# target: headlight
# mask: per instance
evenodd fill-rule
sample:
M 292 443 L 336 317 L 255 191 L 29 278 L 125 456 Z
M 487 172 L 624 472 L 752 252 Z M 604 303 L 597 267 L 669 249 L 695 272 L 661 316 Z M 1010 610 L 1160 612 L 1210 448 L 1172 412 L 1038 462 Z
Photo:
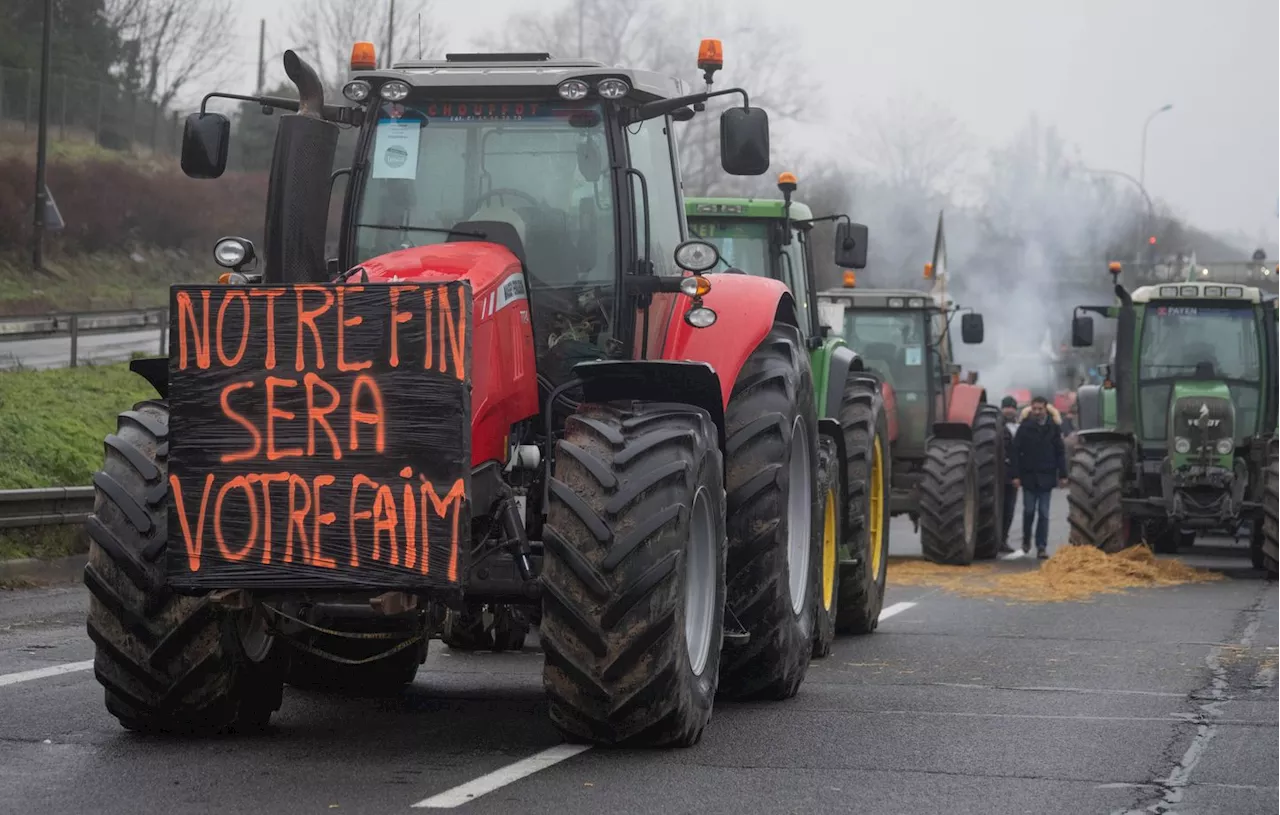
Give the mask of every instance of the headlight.
M 602 98 L 612 100 L 620 99 L 627 95 L 631 89 L 628 83 L 624 80 L 617 78 L 606 78 L 597 83 L 596 87 L 597 91 Z
M 689 310 L 685 315 L 684 319 L 690 325 L 696 328 L 705 328 L 709 327 L 715 323 L 717 318 L 716 314 L 712 309 L 704 307 L 698 307 Z
M 392 80 L 383 84 L 378 91 L 382 99 L 389 101 L 396 102 L 404 100 L 409 95 L 410 87 L 407 83 L 399 80 Z
M 908 300 L 908 306 L 912 308 L 924 308 L 924 302 L 923 298 L 912 298 Z
M 214 258 L 216 263 L 225 268 L 235 268 L 245 263 L 251 256 L 251 251 L 247 242 L 239 238 L 230 237 L 219 240 L 214 246 Z
M 1185 438 L 1180 437 L 1175 439 L 1174 446 L 1175 451 L 1180 454 L 1184 454 L 1189 453 L 1191 448 L 1190 441 Z
M 355 80 L 346 84 L 343 88 L 342 92 L 345 98 L 354 102 L 362 102 L 370 96 L 371 92 L 371 87 L 369 83 L 363 80 Z
M 897 297 L 893 298 L 888 298 L 888 306 L 891 307 L 900 308 L 904 306 L 903 298 Z
M 1231 438 L 1223 438 L 1218 441 L 1216 447 L 1218 454 L 1225 455 L 1232 453 L 1235 447 L 1234 440 Z
M 577 101 L 585 98 L 589 91 L 589 87 L 586 82 L 576 79 L 571 79 L 563 82 L 558 86 L 558 92 L 561 97 L 568 101 Z
M 704 272 L 714 268 L 719 261 L 719 256 L 715 246 L 707 242 L 695 239 L 684 242 L 677 246 L 674 252 L 674 260 L 679 268 L 696 273 Z

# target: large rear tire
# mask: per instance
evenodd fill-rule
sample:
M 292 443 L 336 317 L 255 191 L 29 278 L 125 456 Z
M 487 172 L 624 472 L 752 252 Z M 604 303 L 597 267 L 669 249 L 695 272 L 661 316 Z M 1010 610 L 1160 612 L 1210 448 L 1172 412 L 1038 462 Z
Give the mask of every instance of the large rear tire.
M 973 424 L 973 448 L 977 463 L 979 504 L 974 558 L 982 561 L 996 558 L 1003 542 L 1004 459 L 1007 434 L 1000 411 L 994 405 L 982 404 L 978 408 Z
M 846 551 L 855 564 L 842 568 L 836 632 L 842 634 L 867 634 L 876 629 L 883 604 L 889 548 L 889 505 L 891 466 L 888 429 L 879 382 L 873 377 L 852 375 L 846 383 L 840 416 L 848 459 L 845 463 L 846 482 L 848 486 Z
M 1109 553 L 1118 552 L 1130 545 L 1132 536 L 1121 502 L 1124 478 L 1129 460 L 1129 447 L 1122 443 L 1088 443 L 1082 441 L 1072 454 L 1069 466 L 1068 515 L 1070 529 L 1069 544 L 1092 546 Z
M 707 412 L 684 404 L 622 403 L 583 406 L 566 421 L 563 439 L 557 446 L 544 541 L 542 644 L 545 655 L 543 678 L 553 723 L 571 740 L 610 744 L 685 746 L 697 743 L 710 719 L 722 647 L 725 598 L 725 498 L 717 431 Z
M 1277 516 L 1280 499 L 1280 467 L 1274 447 L 1270 457 L 1270 462 L 1264 473 L 1264 487 L 1263 516 L 1261 521 L 1260 552 L 1261 567 L 1267 574 L 1269 579 L 1276 579 L 1280 560 L 1280 547 L 1277 542 L 1278 533 L 1280 526 Z
M 813 533 L 821 523 L 821 504 L 817 489 L 818 437 L 810 359 L 797 328 L 778 322 L 745 362 L 739 374 L 726 411 L 726 472 L 728 548 L 728 608 L 750 637 L 745 645 L 726 652 L 721 666 L 720 693 L 734 699 L 787 699 L 796 694 L 804 678 L 812 652 L 815 612 L 820 592 L 821 536 Z
M 119 415 L 116 433 L 106 437 L 104 466 L 94 477 L 95 510 L 86 523 L 91 545 L 83 580 L 91 596 L 87 623 L 88 635 L 95 645 L 95 675 L 104 688 L 106 708 L 129 730 L 158 733 L 214 733 L 229 730 L 250 731 L 264 728 L 281 703 L 283 675 L 288 663 L 286 649 L 269 634 L 261 608 L 239 613 L 219 610 L 207 597 L 176 595 L 165 586 L 165 560 L 169 500 L 167 474 L 169 410 L 164 401 L 146 401 Z
M 972 443 L 963 440 L 934 438 L 928 442 L 920 487 L 920 539 L 924 557 L 934 563 L 950 565 L 969 565 L 974 558 L 979 504 L 977 463 Z

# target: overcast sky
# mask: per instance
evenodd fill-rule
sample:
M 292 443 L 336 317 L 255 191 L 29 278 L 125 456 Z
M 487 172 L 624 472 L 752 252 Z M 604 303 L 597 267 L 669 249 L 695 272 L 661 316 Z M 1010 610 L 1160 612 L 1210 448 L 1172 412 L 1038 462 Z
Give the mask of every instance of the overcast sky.
M 1149 113 L 1168 103 L 1174 107 L 1150 123 L 1145 181 L 1150 193 L 1199 227 L 1276 243 L 1280 190 L 1280 3 L 1275 0 L 1078 0 L 1066 3 L 1020 0 L 876 0 L 788 0 L 760 5 L 762 28 L 771 15 L 789 13 L 812 70 L 811 82 L 826 88 L 827 105 L 809 113 L 813 120 L 843 121 L 859 109 L 875 109 L 896 96 L 918 96 L 951 110 L 973 134 L 979 145 L 995 145 L 1009 138 L 1034 113 L 1057 126 L 1090 166 L 1139 174 L 1143 124 Z M 290 16 L 305 7 L 305 0 L 233 0 L 240 14 L 241 46 L 234 62 L 242 89 L 252 89 L 256 68 L 258 19 L 267 19 L 269 51 L 287 48 Z M 449 50 L 463 50 L 494 29 L 506 12 L 560 5 L 567 0 L 436 0 L 436 11 L 451 31 Z M 716 31 L 674 33 L 689 37 L 692 56 L 700 37 L 717 35 Z M 733 42 L 726 41 L 726 80 L 732 75 Z M 820 142 L 838 140 L 838 129 L 829 126 Z

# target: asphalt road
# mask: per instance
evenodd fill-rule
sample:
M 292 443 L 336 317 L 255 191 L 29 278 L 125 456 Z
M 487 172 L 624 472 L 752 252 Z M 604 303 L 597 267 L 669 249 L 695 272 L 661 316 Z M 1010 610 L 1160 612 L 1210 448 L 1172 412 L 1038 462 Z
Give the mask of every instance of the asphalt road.
M 870 637 L 839 640 L 831 657 L 814 663 L 798 696 L 789 702 L 721 705 L 700 745 L 673 751 L 586 750 L 568 758 L 546 716 L 535 636 L 519 654 L 455 654 L 437 642 L 413 686 L 397 699 L 347 699 L 288 690 L 271 735 L 190 740 L 139 737 L 125 732 L 104 710 L 83 625 L 87 598 L 81 586 L 0 592 L 0 813 L 409 813 L 416 802 L 463 803 L 455 811 L 486 814 L 711 813 L 1165 813 L 1277 813 L 1277 589 L 1249 569 L 1243 548 L 1217 549 L 1185 558 L 1229 573 L 1223 582 L 1136 591 L 1084 603 L 1031 605 L 965 598 L 932 588 L 890 585 L 885 607 L 893 612 Z M 894 522 L 894 554 L 919 552 L 909 524 Z M 999 568 L 1035 568 L 1034 561 L 1018 560 Z M 1059 505 L 1054 540 L 1066 530 Z
M 135 351 L 154 355 L 160 352 L 160 333 L 158 329 L 147 330 L 96 334 L 81 334 L 78 339 L 77 356 L 79 363 L 127 361 Z M 22 367 L 39 369 L 67 367 L 70 361 L 70 338 L 63 335 L 33 339 L 15 340 L 0 340 L 0 370 Z

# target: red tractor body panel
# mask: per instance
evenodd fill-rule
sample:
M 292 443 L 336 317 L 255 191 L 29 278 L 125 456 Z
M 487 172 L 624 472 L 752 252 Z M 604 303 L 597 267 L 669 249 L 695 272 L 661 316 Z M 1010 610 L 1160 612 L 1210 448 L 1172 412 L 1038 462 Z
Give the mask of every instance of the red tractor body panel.
M 897 413 L 896 395 L 893 386 L 885 381 L 882 385 L 883 409 L 887 419 L 888 434 L 890 442 L 897 441 L 899 431 Z
M 984 389 L 976 385 L 960 382 L 951 386 L 948 402 L 947 421 L 960 424 L 971 426 L 976 417 L 978 408 L 983 400 Z
M 691 360 L 709 363 L 715 371 L 720 381 L 723 403 L 727 407 L 737 377 L 746 360 L 773 327 L 781 298 L 790 296 L 785 284 L 774 279 L 736 274 L 718 274 L 713 276 L 712 288 L 703 299 L 703 304 L 717 313 L 717 320 L 711 327 L 697 329 L 685 322 L 684 317 L 692 305 L 692 299 L 685 296 L 676 296 L 669 320 L 661 357 L 668 360 Z
M 400 281 L 465 280 L 471 282 L 473 299 L 472 378 L 472 466 L 492 460 L 506 462 L 509 446 L 508 434 L 512 425 L 538 413 L 535 359 L 529 304 L 520 262 L 505 246 L 486 242 L 458 242 L 410 248 L 370 259 L 361 264 L 370 282 L 393 284 Z

